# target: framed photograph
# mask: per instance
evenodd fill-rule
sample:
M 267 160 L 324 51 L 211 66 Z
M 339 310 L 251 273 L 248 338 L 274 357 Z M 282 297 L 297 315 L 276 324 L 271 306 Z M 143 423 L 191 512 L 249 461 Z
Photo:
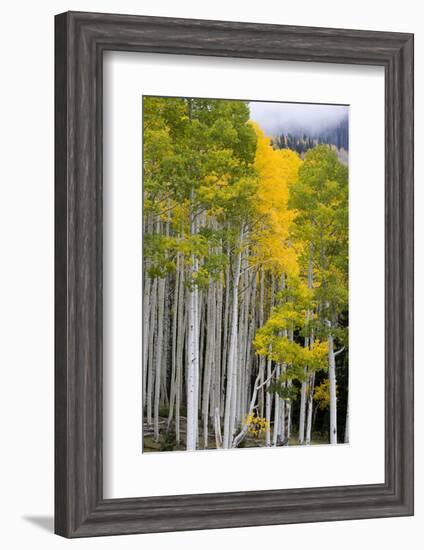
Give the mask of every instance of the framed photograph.
M 413 34 L 69 12 L 55 16 L 55 235 L 55 531 L 65 538 L 413 515 Z

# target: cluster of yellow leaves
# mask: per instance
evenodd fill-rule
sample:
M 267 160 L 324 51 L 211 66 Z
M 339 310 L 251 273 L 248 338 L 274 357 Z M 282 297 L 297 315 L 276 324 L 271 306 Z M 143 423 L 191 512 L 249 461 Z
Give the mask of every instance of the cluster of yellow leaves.
M 253 412 L 245 417 L 244 423 L 248 428 L 248 433 L 254 437 L 258 437 L 270 430 L 270 425 L 268 421 L 264 418 L 257 416 L 255 412 Z
M 330 388 L 328 379 L 324 379 L 319 386 L 315 386 L 314 392 L 313 399 L 317 402 L 320 409 L 324 410 L 328 408 L 330 404 Z M 336 394 L 338 394 L 336 386 Z
M 299 168 L 302 162 L 298 155 L 290 150 L 274 150 L 269 139 L 258 126 L 253 124 L 257 137 L 257 146 L 254 164 L 259 180 L 254 200 L 258 221 L 253 252 L 256 263 L 265 264 L 270 269 L 276 272 L 296 275 L 298 271 L 297 259 L 295 251 L 289 242 L 289 229 L 294 216 L 293 211 L 288 209 L 289 187 L 297 178 Z

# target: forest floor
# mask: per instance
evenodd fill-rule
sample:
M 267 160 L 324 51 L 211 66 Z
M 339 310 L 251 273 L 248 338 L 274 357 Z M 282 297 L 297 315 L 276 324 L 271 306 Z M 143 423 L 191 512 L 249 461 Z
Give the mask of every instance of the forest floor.
M 159 441 L 155 441 L 153 434 L 153 427 L 145 422 L 143 425 L 143 452 L 186 451 L 185 443 L 186 431 L 186 419 L 182 416 L 180 430 L 181 441 L 178 446 L 176 442 L 174 421 L 171 423 L 169 431 L 166 431 L 167 421 L 167 417 L 159 417 L 160 431 L 160 437 Z M 213 428 L 209 427 L 208 440 L 208 446 L 204 447 L 203 424 L 199 419 L 199 435 L 198 450 L 211 450 L 216 449 L 215 435 Z M 247 435 L 238 448 L 244 448 L 265 447 L 265 433 L 259 437 Z M 323 444 L 328 443 L 328 437 L 320 433 L 314 433 L 312 439 L 312 445 Z M 289 441 L 289 446 L 294 446 L 298 445 L 298 434 L 293 431 Z

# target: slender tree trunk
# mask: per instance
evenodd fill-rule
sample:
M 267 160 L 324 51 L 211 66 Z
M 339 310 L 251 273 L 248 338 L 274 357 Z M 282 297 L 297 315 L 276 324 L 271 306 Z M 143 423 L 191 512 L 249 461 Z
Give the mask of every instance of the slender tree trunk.
M 284 420 L 285 416 L 286 404 L 284 400 L 276 393 L 274 398 L 275 400 L 274 423 L 273 442 L 273 446 L 277 446 L 282 440 L 283 442 L 286 432 L 286 426 Z M 279 380 L 280 376 L 285 373 L 286 369 L 286 365 L 277 364 L 276 379 Z M 281 274 L 280 290 L 285 290 L 285 275 Z M 285 330 L 278 335 L 281 336 L 287 337 L 287 331 Z
M 215 339 L 215 328 L 214 324 L 216 319 L 215 311 L 213 305 L 216 299 L 215 292 L 215 286 L 211 281 L 210 283 L 207 295 L 207 304 L 206 343 L 206 349 L 204 365 L 203 388 L 202 410 L 203 422 L 203 445 L 205 449 L 208 447 L 208 432 L 209 410 L 211 383 L 214 357 Z
M 216 339 L 215 360 L 215 370 L 214 387 L 212 409 L 215 418 L 216 409 L 218 409 L 219 418 L 221 415 L 220 409 L 221 405 L 221 393 L 222 359 L 222 327 L 223 305 L 223 283 L 222 278 L 218 281 L 217 288 L 216 313 L 216 334 L 215 341 Z
M 155 441 L 159 441 L 159 409 L 160 401 L 161 379 L 161 370 L 163 347 L 163 333 L 164 329 L 163 325 L 164 317 L 164 310 L 165 302 L 164 298 L 165 288 L 165 279 L 160 277 L 158 284 L 158 326 L 157 335 L 156 358 L 155 394 L 154 401 L 154 437 Z
M 286 406 L 286 402 L 285 400 L 278 397 L 280 401 L 279 408 L 280 412 L 279 425 L 277 439 L 283 446 L 285 443 L 286 433 L 285 414 Z M 282 372 L 284 372 L 287 366 L 283 365 L 282 368 Z
M 286 432 L 285 436 L 287 443 L 288 446 L 289 444 L 291 435 L 292 421 L 292 404 L 291 400 L 287 400 L 285 404 L 285 409 L 287 421 L 286 426 Z M 292 386 L 292 382 L 290 379 L 287 383 L 287 385 L 289 388 Z
M 236 410 L 237 380 L 237 343 L 238 321 L 238 296 L 241 262 L 243 235 L 243 227 L 240 233 L 239 246 L 234 267 L 233 282 L 232 304 L 231 325 L 231 332 L 227 366 L 227 381 L 224 424 L 224 435 L 223 444 L 224 448 L 231 448 Z
M 300 405 L 299 422 L 299 430 L 298 439 L 300 445 L 304 444 L 305 438 L 305 428 L 306 406 L 306 399 L 307 383 L 306 379 L 303 382 L 302 380 L 300 396 L 301 395 Z M 304 370 L 304 374 L 305 378 L 307 377 L 307 369 L 305 366 Z
M 150 303 L 151 285 L 151 281 L 150 277 L 146 273 L 144 287 L 143 322 L 143 370 L 142 374 L 143 378 L 143 401 L 144 405 L 146 404 L 147 382 L 147 368 L 148 362 L 149 340 L 149 332 L 150 325 L 149 321 L 150 317 Z M 146 264 L 147 267 L 147 261 Z
M 313 406 L 313 399 L 315 380 L 315 374 L 313 371 L 309 379 L 308 403 L 307 419 L 306 424 L 306 429 L 305 444 L 310 446 L 312 438 L 312 428 Z
M 178 333 L 178 341 L 177 346 L 178 358 L 176 375 L 175 418 L 175 422 L 176 442 L 178 446 L 181 441 L 180 417 L 183 379 L 184 351 L 184 343 L 186 334 L 187 312 L 184 307 L 185 302 L 184 281 L 184 271 L 183 269 L 180 279 L 180 300 L 178 317 L 179 315 L 180 323 Z
M 269 426 L 271 425 L 271 418 L 272 402 L 273 398 L 272 394 L 268 391 L 271 383 L 271 368 L 272 362 L 268 357 L 267 362 L 267 377 L 268 381 L 266 385 L 265 408 L 265 414 L 266 420 Z M 270 303 L 270 312 L 274 304 L 275 283 L 274 274 L 271 277 L 271 291 L 269 303 Z M 271 430 L 269 429 L 266 433 L 266 445 L 267 447 L 271 446 Z
M 277 446 L 279 430 L 280 428 L 280 403 L 281 399 L 277 393 L 275 395 L 274 416 L 273 437 L 272 444 L 275 448 Z M 281 365 L 277 365 L 276 375 L 277 381 L 281 374 Z
M 213 330 L 211 350 L 211 360 L 212 364 L 211 375 L 211 383 L 209 403 L 209 416 L 212 427 L 215 421 L 215 412 L 217 408 L 219 415 L 220 399 L 220 387 L 221 365 L 221 347 L 222 303 L 222 279 L 218 278 L 213 284 L 214 288 L 212 306 L 213 311 L 212 313 L 213 325 L 209 330 Z M 218 254 L 223 253 L 221 244 L 214 250 Z M 218 226 L 216 221 L 212 221 L 212 228 L 217 230 Z
M 150 320 L 149 343 L 147 388 L 146 405 L 146 415 L 147 423 L 151 425 L 153 422 L 152 406 L 154 381 L 154 366 L 155 348 L 154 344 L 155 340 L 155 331 L 157 307 L 156 305 L 157 299 L 158 278 L 155 278 L 152 285 L 151 306 L 150 310 L 151 312 Z
M 215 409 L 214 420 L 214 425 L 215 435 L 216 447 L 217 449 L 221 449 L 223 444 L 222 439 L 220 421 L 220 416 L 218 408 Z
M 220 399 L 221 403 L 220 408 L 220 413 L 222 417 L 224 416 L 225 406 L 225 400 L 226 386 L 228 382 L 227 370 L 229 337 L 228 336 L 229 330 L 230 300 L 230 254 L 229 243 L 227 246 L 227 264 L 225 272 L 225 303 L 223 329 L 223 344 L 222 359 L 221 363 L 222 367 L 221 378 L 221 386 Z
M 344 439 L 344 443 L 349 443 L 349 396 L 348 394 L 346 413 L 346 418 Z
M 253 390 L 252 395 L 249 406 L 247 411 L 247 415 L 251 415 L 254 410 L 258 394 L 258 390 L 262 388 L 266 383 L 268 383 L 271 378 L 273 373 L 271 373 L 269 377 L 264 382 L 260 383 L 261 377 L 261 373 L 258 373 L 253 386 Z M 244 425 L 240 432 L 234 439 L 232 445 L 233 447 L 237 447 L 245 437 L 248 430 L 248 426 Z
M 198 396 L 199 368 L 199 317 L 198 290 L 197 286 L 198 260 L 195 254 L 192 252 L 190 270 L 190 286 L 188 294 L 188 363 L 186 387 L 187 397 L 187 425 L 186 446 L 187 450 L 195 450 L 197 443 Z M 196 231 L 196 222 L 195 215 L 192 205 L 190 216 L 190 236 L 195 235 Z M 191 196 L 191 202 L 193 205 L 193 190 Z
M 238 340 L 239 346 L 237 366 L 238 372 L 238 382 L 236 424 L 240 424 L 244 418 L 247 407 L 247 396 L 250 373 L 250 365 L 249 340 L 250 333 L 249 314 L 251 294 L 249 271 L 248 270 L 247 253 L 246 251 L 243 263 L 242 288 L 241 293 L 242 297 L 240 311 L 241 309 L 241 316 L 239 326 L 239 333 Z
M 261 269 L 260 280 L 260 285 L 259 308 L 259 317 L 258 315 L 259 328 L 263 327 L 264 321 L 264 271 L 265 270 Z M 264 395 L 265 389 L 262 384 L 260 391 L 259 400 L 259 414 L 262 419 L 264 416 Z M 263 356 L 259 356 L 259 371 L 262 377 L 260 381 L 261 385 L 264 379 L 265 373 L 265 368 L 266 358 Z
M 304 369 L 304 380 L 302 381 L 301 390 L 300 415 L 299 416 L 299 444 L 304 444 L 305 438 L 305 426 L 306 410 L 308 377 L 309 378 L 308 373 L 308 369 L 306 366 Z M 313 248 L 311 244 L 310 249 L 308 267 L 308 288 L 311 289 L 313 288 Z M 311 340 L 309 336 L 306 336 L 304 343 L 305 348 L 309 348 L 311 344 Z M 306 322 L 309 323 L 311 316 L 311 312 L 309 309 L 306 313 Z
M 286 419 L 285 436 L 286 441 L 288 446 L 290 443 L 291 432 L 292 422 L 292 403 L 291 399 L 287 399 L 285 403 L 285 415 Z M 288 337 L 293 343 L 294 339 L 294 331 L 289 329 L 288 333 Z M 292 381 L 290 378 L 286 383 L 287 388 L 292 388 Z
M 329 378 L 330 406 L 330 444 L 337 444 L 337 408 L 336 385 L 335 355 L 334 354 L 334 339 L 331 333 L 328 337 L 328 356 L 329 366 L 328 370 Z
M 233 431 L 236 423 L 239 423 L 241 419 L 242 383 L 242 374 L 241 363 L 243 359 L 243 350 L 245 331 L 245 300 L 243 289 L 245 286 L 245 272 L 240 276 L 241 286 L 241 296 L 242 298 L 238 316 L 238 331 L 236 353 L 236 383 L 234 387 L 236 388 L 235 397 L 236 401 Z M 245 267 L 245 261 L 242 257 L 242 262 L 243 270 Z
M 149 273 L 150 261 L 146 258 L 144 265 L 144 270 L 145 274 L 144 279 L 143 315 L 143 325 L 142 329 L 143 333 L 143 365 L 142 378 L 143 406 L 146 407 L 147 382 L 148 360 L 149 347 L 150 325 L 149 321 L 151 313 L 150 308 L 151 287 L 152 285 Z M 145 231 L 144 235 L 149 233 L 150 224 L 148 219 L 145 223 Z
M 273 396 L 269 391 L 266 391 L 265 398 L 265 417 L 269 427 L 271 426 L 271 418 L 272 402 Z M 267 361 L 267 376 L 268 382 L 266 385 L 267 390 L 268 390 L 271 382 L 271 366 L 272 362 L 269 358 Z M 265 441 L 267 447 L 271 447 L 271 427 L 266 433 Z
M 207 332 L 205 329 L 205 324 L 203 317 L 205 312 L 205 308 L 201 307 L 202 297 L 200 291 L 198 295 L 199 304 L 198 313 L 200 320 L 198 330 L 199 328 L 199 385 L 198 383 L 199 391 L 199 396 L 198 401 L 201 406 L 202 390 L 202 378 L 203 374 L 205 353 Z
M 301 390 L 300 395 L 301 399 L 300 401 L 299 424 L 299 429 L 298 440 L 300 445 L 304 444 L 305 438 L 305 428 L 306 412 L 307 392 L 308 378 L 311 378 L 308 374 L 308 368 L 304 367 L 303 373 L 304 379 L 301 384 Z M 305 337 L 304 347 L 307 348 L 309 347 L 309 337 Z M 309 310 L 307 313 L 307 321 L 309 321 Z
M 254 338 L 256 327 L 256 289 L 257 285 L 256 278 L 256 274 L 253 274 L 252 279 L 252 285 L 250 303 L 250 319 L 246 345 L 246 357 L 247 375 L 245 378 L 245 389 L 243 409 L 243 417 L 248 413 L 249 401 L 249 397 L 251 393 L 252 370 L 253 370 L 255 364 L 254 357 L 252 353 L 252 343 Z M 259 368 L 258 372 L 261 372 Z
M 267 369 L 266 373 L 268 381 L 266 385 L 267 390 L 265 396 L 265 418 L 268 423 L 268 426 L 271 426 L 271 413 L 273 397 L 271 393 L 268 391 L 271 383 L 270 375 L 271 373 L 271 366 L 272 364 L 271 359 L 267 359 Z M 271 275 L 271 294 L 269 300 L 269 304 L 270 314 L 274 306 L 275 296 L 274 298 L 275 290 L 275 280 L 274 275 Z M 271 427 L 267 432 L 265 436 L 265 445 L 270 448 L 271 444 Z
M 162 355 L 161 370 L 160 374 L 161 380 L 160 401 L 160 405 L 169 409 L 169 397 L 168 388 L 169 390 L 168 380 L 169 376 L 168 367 L 170 363 L 169 359 L 171 354 L 170 343 L 170 330 L 169 303 L 170 299 L 168 290 L 169 284 L 168 278 L 164 278 L 164 304 L 163 327 L 163 342 L 162 346 L 163 350 Z
M 180 274 L 181 254 L 177 252 L 175 281 L 173 306 L 172 311 L 172 323 L 171 354 L 171 381 L 169 405 L 168 423 L 167 426 L 169 430 L 174 414 L 174 409 L 176 394 L 176 385 L 178 362 L 177 340 L 178 328 L 178 322 L 179 318 L 178 316 L 179 302 L 181 298 L 179 289 L 180 283 Z

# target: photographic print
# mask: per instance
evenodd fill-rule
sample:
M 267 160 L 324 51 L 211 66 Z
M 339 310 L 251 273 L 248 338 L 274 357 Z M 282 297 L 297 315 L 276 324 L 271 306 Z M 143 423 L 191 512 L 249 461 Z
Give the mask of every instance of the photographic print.
M 143 452 L 184 451 L 349 443 L 348 286 L 348 202 L 349 110 L 347 105 L 334 105 L 177 97 L 142 96 L 143 170 L 143 341 L 142 364 Z

